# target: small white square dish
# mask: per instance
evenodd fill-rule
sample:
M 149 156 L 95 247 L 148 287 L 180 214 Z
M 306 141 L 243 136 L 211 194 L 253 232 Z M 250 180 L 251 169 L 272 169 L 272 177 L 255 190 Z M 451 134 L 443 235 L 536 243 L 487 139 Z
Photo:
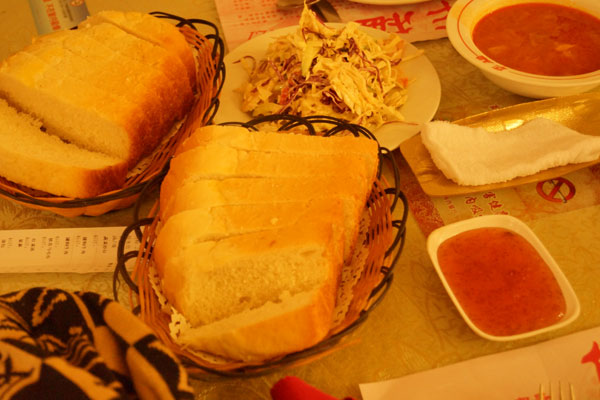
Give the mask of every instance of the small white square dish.
M 488 215 L 461 221 L 438 228 L 430 234 L 427 240 L 427 249 L 434 266 L 449 296 L 469 327 L 481 337 L 495 341 L 511 341 L 530 337 L 566 326 L 579 316 L 580 304 L 572 287 L 554 259 L 532 230 L 519 219 L 506 215 Z

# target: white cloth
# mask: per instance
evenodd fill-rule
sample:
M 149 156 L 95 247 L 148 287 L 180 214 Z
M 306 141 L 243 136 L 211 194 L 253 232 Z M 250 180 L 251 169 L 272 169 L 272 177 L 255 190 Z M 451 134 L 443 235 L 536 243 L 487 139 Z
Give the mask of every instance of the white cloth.
M 600 327 L 595 327 L 528 346 L 472 359 L 438 368 L 432 369 L 385 381 L 359 384 L 363 400 L 394 400 L 398 399 L 425 400 L 437 399 L 450 400 L 480 399 L 493 400 L 539 399 L 539 384 L 545 384 L 545 393 L 549 395 L 549 382 L 553 382 L 554 397 L 557 398 L 559 381 L 563 385 L 562 390 L 566 395 L 569 383 L 573 385 L 576 398 L 581 400 L 600 399 L 600 386 L 595 366 L 600 335 Z
M 517 177 L 526 176 L 554 167 L 597 160 L 600 156 L 600 137 L 583 135 L 556 122 L 543 118 L 536 118 L 512 130 L 500 132 L 489 132 L 482 128 L 472 128 L 441 121 L 435 121 L 424 124 L 421 134 L 422 140 L 437 167 L 450 179 L 461 185 L 481 185 L 508 181 Z

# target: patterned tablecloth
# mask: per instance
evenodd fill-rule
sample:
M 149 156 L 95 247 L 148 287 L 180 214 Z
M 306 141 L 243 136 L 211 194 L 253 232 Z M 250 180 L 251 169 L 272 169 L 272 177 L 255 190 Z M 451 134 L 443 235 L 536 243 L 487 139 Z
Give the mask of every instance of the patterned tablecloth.
M 431 199 L 423 193 L 399 151 L 395 151 L 402 173 L 402 187 L 409 199 L 411 207 L 406 244 L 395 270 L 395 280 L 384 300 L 361 327 L 346 341 L 347 345 L 321 359 L 256 378 L 232 379 L 205 377 L 193 381 L 199 399 L 269 399 L 269 387 L 285 375 L 294 375 L 336 397 L 352 396 L 360 399 L 359 384 L 390 379 L 536 343 L 567 334 L 600 326 L 600 227 L 600 185 L 598 168 L 590 170 L 595 179 L 574 182 L 573 189 L 556 202 L 556 192 L 538 193 L 534 187 L 518 188 L 491 193 Z M 426 253 L 426 234 L 438 225 L 484 213 L 493 213 L 500 209 L 514 213 L 528 223 L 552 254 L 573 286 L 581 302 L 581 315 L 573 324 L 558 331 L 518 342 L 490 342 L 475 335 L 463 321 L 447 295 Z M 532 100 L 506 92 L 494 85 L 457 54 L 444 37 L 413 43 L 423 50 L 436 68 L 442 84 L 442 97 L 435 119 L 452 120 Z M 0 199 L 0 230 L 93 226 L 123 226 L 131 222 L 132 209 L 121 210 L 98 217 L 65 218 L 49 213 L 34 210 Z M 42 274 L 0 274 L 0 293 L 36 286 L 51 286 L 71 290 L 94 291 L 112 298 L 112 273 L 77 274 L 46 273 Z M 124 3 L 116 0 L 87 1 L 91 13 L 101 8 L 152 10 L 161 10 L 215 21 L 221 27 L 229 23 L 223 18 L 220 22 L 214 3 L 200 0 L 172 2 L 164 0 L 138 0 Z M 5 56 L 28 42 L 36 30 L 23 0 L 3 0 L 0 6 L 0 56 Z M 451 2 L 435 0 L 424 4 L 432 10 L 442 9 Z M 338 0 L 333 3 L 343 17 L 345 6 L 355 8 L 355 4 Z M 389 6 L 372 10 L 387 10 L 384 19 L 395 18 L 396 9 Z M 218 1 L 220 11 L 222 4 L 247 4 L 249 0 Z M 256 8 L 273 2 L 265 0 L 255 0 Z M 371 24 L 379 24 L 378 16 L 368 15 Z M 148 209 L 154 199 L 148 199 L 143 209 Z M 227 45 L 234 47 L 236 39 Z M 408 17 L 398 13 L 400 19 Z

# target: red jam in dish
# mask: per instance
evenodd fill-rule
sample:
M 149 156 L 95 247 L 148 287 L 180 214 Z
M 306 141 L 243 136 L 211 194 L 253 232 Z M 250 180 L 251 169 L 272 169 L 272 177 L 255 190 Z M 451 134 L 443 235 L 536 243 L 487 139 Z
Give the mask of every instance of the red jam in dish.
M 465 312 L 476 326 L 486 333 L 497 336 L 508 336 L 527 332 L 549 326 L 561 319 L 566 310 L 566 303 L 561 290 L 550 268 L 531 244 L 519 234 L 503 228 L 479 228 L 463 232 L 444 241 L 439 247 L 437 256 L 440 268 L 453 292 Z
M 501 8 L 484 16 L 476 25 L 472 34 L 474 44 L 486 55 L 498 63 L 517 70 L 535 74 L 551 76 L 563 76 L 584 74 L 600 69 L 600 19 L 576 8 L 546 3 L 524 3 Z

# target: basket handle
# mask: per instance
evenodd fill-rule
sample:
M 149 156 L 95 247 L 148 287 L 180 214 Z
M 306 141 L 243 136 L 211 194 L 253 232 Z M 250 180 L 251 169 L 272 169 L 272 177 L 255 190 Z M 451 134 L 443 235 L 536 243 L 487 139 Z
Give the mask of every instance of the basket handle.
M 138 257 L 139 251 L 135 250 L 125 253 L 125 245 L 130 233 L 135 232 L 141 236 L 141 232 L 140 228 L 143 226 L 149 225 L 153 222 L 153 218 L 145 218 L 140 220 L 139 220 L 125 228 L 120 238 L 117 249 L 117 263 L 113 275 L 113 296 L 115 301 L 119 302 L 118 297 L 118 288 L 119 276 L 121 276 L 126 284 L 137 294 L 139 294 L 139 288 L 127 272 L 125 265 L 128 260 Z

